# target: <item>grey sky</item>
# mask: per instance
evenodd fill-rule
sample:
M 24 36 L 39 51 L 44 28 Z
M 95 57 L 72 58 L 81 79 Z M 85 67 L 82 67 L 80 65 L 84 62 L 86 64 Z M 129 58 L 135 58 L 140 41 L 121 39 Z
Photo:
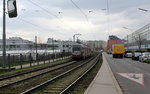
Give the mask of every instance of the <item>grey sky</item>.
M 149 4 L 150 6 L 150 1 L 148 0 L 108 0 L 109 2 L 109 9 L 110 13 L 108 18 L 107 11 L 108 10 L 101 10 L 107 8 L 107 1 L 105 0 L 73 0 L 77 6 L 78 5 L 80 7 L 81 11 L 73 5 L 71 1 L 69 0 L 17 0 L 18 13 L 18 17 L 13 19 L 9 19 L 7 16 L 7 38 L 16 36 L 21 37 L 25 39 L 34 40 L 34 36 L 38 36 L 42 42 L 46 42 L 48 38 L 52 37 L 56 39 L 67 40 L 71 40 L 73 35 L 77 33 L 83 34 L 79 38 L 83 40 L 107 40 L 108 36 L 112 34 L 117 35 L 120 37 L 124 37 L 134 31 L 149 23 L 150 21 L 150 12 L 144 12 L 137 9 L 139 8 L 150 9 Z M 2 0 L 0 0 L 0 33 L 0 38 L 2 38 Z M 126 30 L 121 27 L 127 27 L 133 30 L 133 31 Z M 84 15 L 80 12 L 83 11 Z M 89 11 L 93 11 L 91 12 L 89 14 Z M 85 16 L 86 14 L 87 18 Z

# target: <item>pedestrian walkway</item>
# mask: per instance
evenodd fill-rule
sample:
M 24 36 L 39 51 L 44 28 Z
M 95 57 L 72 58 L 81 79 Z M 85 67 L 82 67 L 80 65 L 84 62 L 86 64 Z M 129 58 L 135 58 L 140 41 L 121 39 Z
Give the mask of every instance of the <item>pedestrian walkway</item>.
M 121 90 L 119 85 L 118 84 L 118 83 L 115 78 L 113 73 L 112 72 L 112 71 L 109 66 L 105 57 L 105 55 L 103 52 L 103 63 L 99 71 L 94 79 L 90 85 L 87 89 L 84 94 L 123 94 Z

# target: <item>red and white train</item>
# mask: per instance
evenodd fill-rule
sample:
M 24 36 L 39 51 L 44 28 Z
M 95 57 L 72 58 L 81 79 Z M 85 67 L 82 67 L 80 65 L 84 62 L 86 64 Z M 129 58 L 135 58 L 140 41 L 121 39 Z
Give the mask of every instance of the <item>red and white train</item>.
M 75 60 L 81 59 L 85 59 L 91 56 L 92 55 L 92 51 L 91 51 L 90 47 L 86 46 L 88 45 L 76 43 L 72 45 L 72 59 Z

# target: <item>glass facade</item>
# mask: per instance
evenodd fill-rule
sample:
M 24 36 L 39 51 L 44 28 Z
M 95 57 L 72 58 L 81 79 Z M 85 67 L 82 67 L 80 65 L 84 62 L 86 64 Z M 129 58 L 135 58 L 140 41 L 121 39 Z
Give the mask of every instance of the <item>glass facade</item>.
M 148 24 L 143 27 L 139 29 L 127 36 L 127 49 L 130 50 L 135 50 L 133 51 L 137 50 L 135 51 L 140 50 L 144 50 L 142 51 L 150 49 L 150 24 Z

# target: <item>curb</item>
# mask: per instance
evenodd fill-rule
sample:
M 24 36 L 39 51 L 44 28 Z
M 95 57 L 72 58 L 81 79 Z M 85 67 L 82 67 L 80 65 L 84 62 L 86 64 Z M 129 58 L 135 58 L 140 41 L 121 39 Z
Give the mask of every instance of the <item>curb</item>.
M 105 57 L 104 53 L 102 54 L 103 56 L 103 61 L 102 65 L 97 74 L 89 86 L 84 93 L 85 94 L 123 94 L 121 89 L 111 69 Z
M 115 76 L 112 71 L 103 53 L 103 60 L 105 60 L 109 70 L 111 71 L 109 71 L 110 73 L 112 78 L 117 91 L 117 94 L 123 94 L 123 93 L 120 87 L 118 82 L 115 77 Z

